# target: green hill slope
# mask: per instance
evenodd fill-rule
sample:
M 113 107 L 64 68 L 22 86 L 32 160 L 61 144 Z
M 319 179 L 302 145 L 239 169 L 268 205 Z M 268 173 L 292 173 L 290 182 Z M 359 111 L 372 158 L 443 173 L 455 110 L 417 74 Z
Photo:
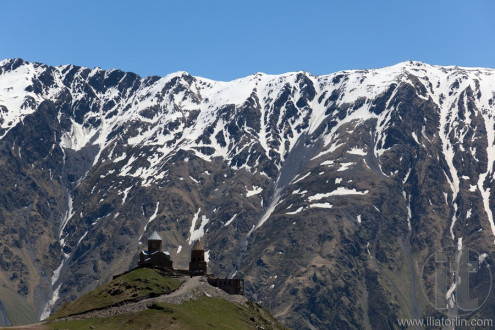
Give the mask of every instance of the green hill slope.
M 106 284 L 95 289 L 71 303 L 66 304 L 58 311 L 52 315 L 49 319 L 53 319 L 86 312 L 92 310 L 99 309 L 128 301 L 134 301 L 149 297 L 170 293 L 176 290 L 180 285 L 182 281 L 177 279 L 164 277 L 154 270 L 145 268 L 141 268 L 132 271 L 121 276 Z
M 199 278 L 172 278 L 163 276 L 154 270 L 148 269 L 138 269 L 125 274 L 70 303 L 65 305 L 48 319 L 40 328 L 49 329 L 201 329 L 206 328 L 229 329 L 286 329 L 260 306 L 238 296 L 230 296 L 219 289 L 212 287 L 205 281 Z
M 244 304 L 233 303 L 221 298 L 204 296 L 180 304 L 160 303 L 151 305 L 148 309 L 135 313 L 124 314 L 108 318 L 91 318 L 78 320 L 58 321 L 45 325 L 52 329 L 202 329 L 206 328 L 227 329 L 255 329 L 259 328 L 270 329 L 284 329 L 268 312 L 253 303 Z

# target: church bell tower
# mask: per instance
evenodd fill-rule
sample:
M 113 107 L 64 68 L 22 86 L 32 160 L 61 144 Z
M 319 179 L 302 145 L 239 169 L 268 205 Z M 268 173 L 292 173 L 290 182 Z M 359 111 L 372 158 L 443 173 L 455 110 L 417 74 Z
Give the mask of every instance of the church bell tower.
M 199 239 L 198 239 L 193 246 L 191 252 L 191 260 L 189 266 L 189 271 L 191 276 L 201 276 L 207 274 L 207 264 L 205 260 L 205 252 L 203 247 Z

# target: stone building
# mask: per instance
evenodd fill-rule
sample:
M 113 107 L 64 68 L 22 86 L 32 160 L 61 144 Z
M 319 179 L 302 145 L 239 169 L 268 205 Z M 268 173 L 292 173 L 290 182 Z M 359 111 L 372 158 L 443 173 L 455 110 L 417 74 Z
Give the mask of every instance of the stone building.
M 230 279 L 212 278 L 208 278 L 208 283 L 213 286 L 217 287 L 230 294 L 233 294 L 244 295 L 244 279 Z
M 156 267 L 165 269 L 169 270 L 173 270 L 173 264 L 171 260 L 169 252 L 162 251 L 162 239 L 156 231 L 148 238 L 148 250 L 141 251 L 140 255 L 140 259 L 138 263 L 138 267 Z
M 199 239 L 198 239 L 193 246 L 191 252 L 191 260 L 189 264 L 189 272 L 191 276 L 203 276 L 207 274 L 207 264 L 205 260 L 205 252 L 203 247 Z
M 140 255 L 140 259 L 138 263 L 138 267 L 160 268 L 160 269 L 165 270 L 169 273 L 180 276 L 205 276 L 209 284 L 215 287 L 217 287 L 230 294 L 244 294 L 244 279 L 239 279 L 215 278 L 213 274 L 207 274 L 207 263 L 205 259 L 205 251 L 199 239 L 194 244 L 191 250 L 191 259 L 189 265 L 189 270 L 173 269 L 172 261 L 168 252 L 162 252 L 162 239 L 156 231 L 148 238 L 148 250 L 141 251 Z

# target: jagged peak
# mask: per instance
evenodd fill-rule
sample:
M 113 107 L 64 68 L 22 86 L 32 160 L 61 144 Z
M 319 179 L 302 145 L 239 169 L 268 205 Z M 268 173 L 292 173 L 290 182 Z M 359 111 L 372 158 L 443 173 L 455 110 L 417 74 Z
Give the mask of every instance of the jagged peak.
M 177 72 L 170 73 L 164 76 L 162 79 L 167 80 L 171 80 L 178 77 L 178 78 L 187 77 L 192 77 L 192 75 L 185 71 L 175 71 Z
M 376 69 L 373 70 L 381 70 L 389 68 L 394 68 L 406 70 L 411 69 L 418 69 L 429 70 L 436 69 L 450 71 L 484 71 L 491 72 L 495 71 L 495 69 L 491 68 L 479 67 L 469 67 L 454 65 L 436 65 L 414 60 L 405 60 L 407 61 L 400 62 L 394 65 Z
M 29 62 L 21 58 L 8 58 L 0 61 L 0 67 L 3 67 L 10 66 L 12 71 L 22 65 L 29 64 Z
M 320 75 L 314 75 L 306 70 L 293 71 L 277 74 L 271 74 L 260 71 L 244 77 L 241 77 L 227 81 L 216 80 L 200 76 L 193 75 L 186 71 L 175 71 L 159 78 L 163 81 L 169 81 L 175 78 L 195 78 L 210 84 L 217 83 L 232 83 L 240 81 L 249 81 L 258 79 L 269 80 L 295 78 L 301 74 L 309 77 L 322 78 L 343 74 L 359 74 L 371 72 L 383 71 L 391 73 L 399 73 L 410 70 L 416 70 L 420 69 L 424 70 L 439 69 L 445 71 L 479 71 L 493 74 L 495 69 L 491 68 L 477 67 L 466 67 L 454 65 L 434 65 L 415 60 L 406 60 L 393 65 L 376 68 L 342 70 L 331 73 Z M 35 66 L 41 66 L 49 68 L 53 68 L 59 70 L 69 67 L 76 67 L 83 70 L 90 69 L 93 74 L 102 71 L 109 73 L 116 71 L 121 71 L 125 73 L 133 74 L 144 80 L 148 78 L 159 77 L 154 75 L 143 77 L 131 71 L 124 71 L 116 68 L 106 69 L 97 66 L 93 68 L 71 64 L 67 64 L 52 66 L 39 62 L 30 62 L 21 58 L 7 58 L 0 61 L 0 68 L 10 64 L 15 64 L 15 68 L 27 64 L 31 64 Z

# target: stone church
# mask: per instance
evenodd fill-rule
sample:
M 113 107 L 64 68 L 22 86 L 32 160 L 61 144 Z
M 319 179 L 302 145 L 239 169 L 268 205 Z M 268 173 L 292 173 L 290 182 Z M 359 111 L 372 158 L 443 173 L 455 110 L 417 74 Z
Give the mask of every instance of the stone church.
M 173 270 L 173 263 L 171 260 L 169 252 L 162 252 L 162 239 L 156 231 L 148 238 L 148 250 L 141 251 L 140 255 L 140 259 L 138 263 L 138 267 L 149 267 L 153 268 L 155 267 Z
M 158 268 L 165 271 L 170 272 L 176 275 L 201 276 L 205 276 L 210 285 L 217 287 L 230 294 L 244 294 L 244 279 L 237 279 L 217 278 L 212 274 L 207 274 L 207 262 L 205 259 L 205 250 L 199 239 L 194 244 L 191 250 L 191 257 L 189 265 L 189 270 L 174 269 L 170 254 L 162 251 L 162 239 L 156 231 L 148 238 L 148 250 L 141 251 L 138 266 L 139 267 Z

